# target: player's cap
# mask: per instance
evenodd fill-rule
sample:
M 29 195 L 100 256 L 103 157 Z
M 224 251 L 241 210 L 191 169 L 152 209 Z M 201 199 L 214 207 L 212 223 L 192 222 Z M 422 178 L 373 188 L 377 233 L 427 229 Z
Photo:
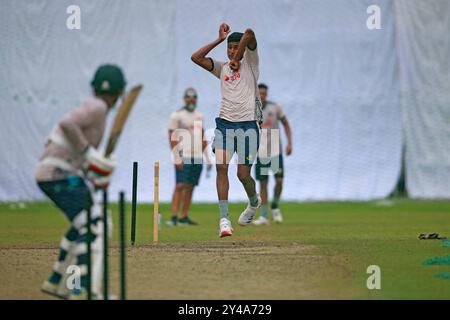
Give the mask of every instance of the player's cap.
M 96 93 L 101 94 L 110 94 L 115 95 L 119 94 L 124 90 L 126 83 L 123 73 L 119 66 L 114 65 L 106 64 L 99 67 L 95 73 L 93 80 L 91 81 L 91 85 Z
M 233 33 L 229 35 L 227 39 L 227 43 L 237 42 L 241 42 L 240 41 L 243 36 L 243 33 L 237 32 L 233 32 Z

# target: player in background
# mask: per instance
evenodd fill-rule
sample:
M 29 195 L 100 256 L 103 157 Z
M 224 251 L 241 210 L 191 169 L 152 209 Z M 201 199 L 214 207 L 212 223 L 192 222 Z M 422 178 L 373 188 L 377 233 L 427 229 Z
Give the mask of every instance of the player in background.
M 35 175 L 39 188 L 47 195 L 62 212 L 70 223 L 70 227 L 61 241 L 58 259 L 54 265 L 52 273 L 42 286 L 42 291 L 60 298 L 67 298 L 80 299 L 86 297 L 87 271 L 87 253 L 86 238 L 87 209 L 91 207 L 92 223 L 92 292 L 94 298 L 101 298 L 102 271 L 103 223 L 101 206 L 95 202 L 94 189 L 102 189 L 108 187 L 111 175 L 117 164 L 113 157 L 107 158 L 97 149 L 102 139 L 105 130 L 107 114 L 113 107 L 123 92 L 126 84 L 124 76 L 120 68 L 114 65 L 102 65 L 97 70 L 91 83 L 93 91 L 93 96 L 85 101 L 78 107 L 67 113 L 51 132 L 46 142 L 43 153 L 39 161 Z M 81 273 L 80 285 L 72 290 L 67 289 L 65 278 L 69 265 L 77 265 Z
M 203 153 L 207 164 L 208 173 L 212 167 L 209 157 L 208 152 L 206 152 L 207 142 L 204 138 L 203 119 L 202 113 L 197 110 L 197 93 L 194 88 L 187 88 L 184 93 L 184 106 L 171 114 L 168 125 L 170 145 L 175 164 L 175 169 L 176 183 L 172 198 L 172 218 L 166 223 L 170 226 L 181 225 L 198 225 L 195 221 L 191 220 L 188 215 L 194 189 L 198 185 L 203 166 Z M 182 217 L 178 219 L 178 214 L 182 202 Z
M 268 185 L 269 171 L 273 172 L 275 179 L 275 183 L 273 199 L 271 205 L 272 216 L 274 221 L 278 223 L 282 223 L 282 215 L 279 207 L 279 203 L 282 190 L 284 172 L 283 159 L 283 152 L 281 144 L 281 139 L 279 131 L 280 126 L 279 123 L 283 125 L 286 135 L 287 140 L 286 153 L 288 157 L 292 152 L 292 135 L 290 126 L 287 118 L 281 106 L 273 102 L 267 100 L 268 86 L 261 83 L 258 87 L 263 108 L 264 120 L 262 126 L 262 132 L 260 146 L 258 153 L 258 158 L 255 166 L 256 178 L 260 183 L 260 194 L 262 199 L 261 216 L 252 223 L 258 225 L 269 224 L 268 207 Z
M 197 50 L 191 57 L 193 62 L 210 72 L 220 80 L 222 97 L 219 116 L 216 120 L 215 138 L 213 144 L 213 151 L 216 157 L 216 168 L 217 172 L 216 185 L 218 195 L 220 212 L 219 237 L 232 236 L 233 230 L 228 213 L 228 193 L 229 189 L 228 168 L 232 156 L 236 151 L 238 158 L 237 175 L 245 190 L 249 200 L 249 204 L 239 218 L 238 224 L 242 226 L 250 224 L 257 210 L 261 204 L 261 199 L 256 191 L 255 182 L 251 175 L 251 168 L 256 156 L 259 140 L 259 128 L 258 123 L 261 119 L 261 111 L 256 101 L 258 95 L 257 82 L 259 75 L 259 61 L 256 38 L 254 33 L 250 28 L 243 33 L 235 32 L 229 35 L 231 29 L 226 23 L 222 23 L 219 28 L 219 37 L 211 43 Z M 229 61 L 225 62 L 206 57 L 210 51 L 227 39 L 227 54 Z

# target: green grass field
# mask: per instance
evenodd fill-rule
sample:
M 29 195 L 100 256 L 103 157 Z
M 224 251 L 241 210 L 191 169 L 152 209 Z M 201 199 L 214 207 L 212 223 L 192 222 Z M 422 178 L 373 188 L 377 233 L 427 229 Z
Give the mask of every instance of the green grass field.
M 168 291 L 166 296 L 163 289 L 158 289 L 158 294 L 151 295 L 152 277 L 144 289 L 134 292 L 133 283 L 144 281 L 132 272 L 148 272 L 150 278 L 152 265 L 163 276 L 165 267 L 175 263 L 174 268 L 183 268 L 191 263 L 193 272 L 186 276 L 194 278 L 185 285 L 192 284 L 192 298 L 203 298 L 202 293 L 195 294 L 195 278 L 200 270 L 213 275 L 216 271 L 213 263 L 223 261 L 221 250 L 229 249 L 227 259 L 234 262 L 238 256 L 240 260 L 229 267 L 238 272 L 240 267 L 250 271 L 255 263 L 255 282 L 248 285 L 255 298 L 272 298 L 271 292 L 267 288 L 265 295 L 258 295 L 258 283 L 274 281 L 273 298 L 366 299 L 450 299 L 450 279 L 440 279 L 435 276 L 439 273 L 450 273 L 450 265 L 425 266 L 421 263 L 428 258 L 450 255 L 450 249 L 441 240 L 417 240 L 418 233 L 436 232 L 450 237 L 450 202 L 415 201 L 399 199 L 390 204 L 385 202 L 339 203 L 282 203 L 284 223 L 279 225 L 238 227 L 236 221 L 245 204 L 231 204 L 230 209 L 235 232 L 231 238 L 218 239 L 218 212 L 216 204 L 193 204 L 191 217 L 199 222 L 199 226 L 169 228 L 164 224 L 159 234 L 160 244 L 152 245 L 152 215 L 153 209 L 151 205 L 139 205 L 137 221 L 137 248 L 128 250 L 129 291 L 132 298 L 190 298 L 189 292 Z M 40 263 L 45 270 L 50 270 L 60 238 L 68 224 L 56 208 L 48 203 L 32 203 L 21 209 L 12 209 L 10 204 L 0 204 L 0 284 L 0 299 L 11 298 L 7 279 L 14 278 L 13 273 L 23 266 L 9 266 L 11 250 L 52 248 L 51 256 Z M 366 286 L 367 275 L 366 270 L 369 265 L 378 265 L 381 269 L 381 290 L 368 290 Z M 275 294 L 277 285 L 284 286 L 291 281 L 294 285 L 283 295 Z M 170 211 L 168 203 L 160 205 L 164 220 L 168 220 Z M 39 283 L 48 274 L 37 272 L 29 281 Z M 131 206 L 127 205 L 127 240 L 129 236 Z M 207 264 L 201 264 L 212 256 L 202 255 L 209 250 L 217 256 Z M 117 247 L 118 228 L 115 222 L 113 247 Z M 113 203 L 113 219 L 117 223 L 117 207 Z M 252 250 L 258 253 L 258 260 L 251 260 Z M 225 296 L 211 294 L 209 298 L 228 298 Z M 235 247 L 245 248 L 246 251 L 231 251 Z M 213 285 L 219 279 L 211 278 L 208 283 Z M 17 293 L 19 298 L 28 298 L 25 293 Z M 303 282 L 302 287 L 294 287 L 296 281 Z M 134 253 L 141 255 L 141 259 L 134 260 Z M 143 260 L 147 254 L 153 258 L 149 261 Z M 237 293 L 229 297 L 244 298 Z M 176 261 L 187 257 L 193 260 Z M 150 251 L 136 251 L 143 247 Z M 30 298 L 41 298 L 30 293 Z M 184 256 L 178 255 L 183 248 Z M 307 248 L 301 252 L 300 246 Z M 203 251 L 195 251 L 196 246 Z M 267 252 L 260 248 L 270 248 Z

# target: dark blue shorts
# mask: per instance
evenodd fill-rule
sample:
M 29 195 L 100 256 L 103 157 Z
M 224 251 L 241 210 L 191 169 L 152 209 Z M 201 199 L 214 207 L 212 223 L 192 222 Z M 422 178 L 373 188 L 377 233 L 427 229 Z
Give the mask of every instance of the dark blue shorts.
M 92 204 L 92 200 L 89 188 L 87 186 L 82 178 L 77 176 L 71 176 L 67 178 L 59 180 L 42 182 L 38 182 L 39 187 L 55 204 L 59 209 L 63 211 L 67 218 L 71 221 L 83 210 L 89 208 Z
M 191 184 L 189 185 L 197 186 L 199 182 L 203 166 L 200 160 L 195 161 L 190 159 L 186 160 L 184 158 L 183 163 L 183 168 L 178 170 L 175 166 L 176 179 L 176 183 Z
M 232 156 L 236 151 L 238 158 L 238 164 L 243 164 L 251 166 L 254 162 L 258 151 L 260 136 L 259 128 L 256 121 L 251 121 L 231 122 L 221 118 L 215 118 L 216 124 L 215 135 L 213 143 L 213 152 L 217 149 L 225 150 Z
M 258 157 L 255 167 L 256 179 L 259 180 L 267 180 L 270 172 L 277 178 L 283 178 L 284 174 L 283 157 L 281 153 L 279 155 L 271 158 L 262 158 Z

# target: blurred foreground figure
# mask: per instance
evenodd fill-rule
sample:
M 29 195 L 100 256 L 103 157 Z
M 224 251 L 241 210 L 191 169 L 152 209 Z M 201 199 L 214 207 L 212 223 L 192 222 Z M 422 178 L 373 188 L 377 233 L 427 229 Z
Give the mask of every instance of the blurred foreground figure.
M 92 292 L 94 298 L 101 299 L 102 271 L 103 224 L 102 209 L 95 200 L 94 190 L 108 188 L 111 175 L 117 165 L 114 157 L 107 158 L 97 149 L 102 139 L 105 130 L 107 115 L 122 94 L 126 84 L 124 76 L 120 68 L 113 65 L 103 65 L 98 68 L 91 83 L 93 91 L 93 96 L 85 101 L 77 108 L 67 113 L 49 135 L 35 175 L 39 187 L 54 203 L 62 212 L 70 223 L 70 227 L 62 238 L 60 245 L 60 252 L 52 273 L 42 286 L 42 291 L 60 298 L 80 299 L 86 297 L 87 273 L 87 211 L 90 207 L 92 220 L 91 234 L 92 256 Z M 71 282 L 66 280 L 67 276 L 74 274 L 74 270 L 78 270 L 80 274 L 80 279 Z

